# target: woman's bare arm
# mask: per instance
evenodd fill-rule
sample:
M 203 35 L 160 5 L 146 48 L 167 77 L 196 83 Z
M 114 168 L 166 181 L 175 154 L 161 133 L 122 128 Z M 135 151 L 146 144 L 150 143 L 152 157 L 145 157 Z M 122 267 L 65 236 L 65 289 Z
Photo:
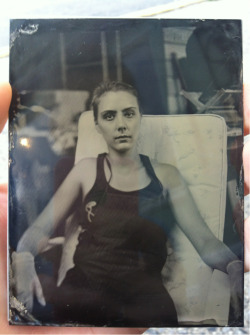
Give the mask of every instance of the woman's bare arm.
M 169 165 L 163 165 L 158 169 L 158 173 L 163 184 L 168 190 L 171 206 L 175 215 L 178 225 L 193 245 L 205 263 L 211 267 L 227 273 L 227 265 L 234 260 L 238 260 L 236 256 L 225 244 L 215 237 L 201 216 L 190 192 L 185 182 L 176 168 Z
M 24 233 L 17 246 L 17 252 L 30 252 L 34 257 L 45 248 L 50 237 L 63 219 L 66 219 L 70 212 L 79 195 L 83 195 L 87 193 L 93 183 L 95 178 L 94 159 L 87 159 L 81 161 L 73 168 L 48 204 L 35 221 L 33 225 Z

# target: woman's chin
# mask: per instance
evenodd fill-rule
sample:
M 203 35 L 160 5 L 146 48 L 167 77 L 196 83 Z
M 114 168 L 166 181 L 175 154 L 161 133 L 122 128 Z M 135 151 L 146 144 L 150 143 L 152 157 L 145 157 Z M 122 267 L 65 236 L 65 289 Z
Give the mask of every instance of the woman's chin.
M 123 143 L 119 145 L 114 148 L 112 148 L 112 151 L 117 152 L 119 154 L 123 154 L 128 153 L 134 150 L 134 146 L 132 146 L 128 143 Z

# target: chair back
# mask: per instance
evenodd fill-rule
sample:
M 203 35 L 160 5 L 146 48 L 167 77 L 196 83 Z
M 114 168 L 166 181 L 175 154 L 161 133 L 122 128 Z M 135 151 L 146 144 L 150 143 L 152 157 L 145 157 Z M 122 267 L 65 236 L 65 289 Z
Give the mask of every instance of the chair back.
M 222 240 L 223 236 L 226 199 L 227 162 L 227 129 L 224 119 L 216 115 L 200 114 L 193 115 L 143 116 L 138 143 L 138 152 L 149 156 L 151 160 L 174 165 L 180 171 L 186 182 L 195 201 L 201 215 L 216 237 Z M 210 308 L 206 305 L 208 300 L 212 271 L 201 259 L 189 241 L 180 229 L 176 228 L 168 246 L 169 256 L 162 272 L 164 282 L 176 305 L 179 321 L 198 321 L 213 317 L 205 315 L 207 311 L 213 310 L 218 323 L 225 324 L 227 316 L 227 308 L 218 309 L 211 307 L 211 303 L 218 306 L 217 302 L 210 301 Z M 102 135 L 96 131 L 92 111 L 82 113 L 80 118 L 75 163 L 86 157 L 95 157 L 100 153 L 108 150 Z M 228 300 L 228 294 L 220 292 L 222 301 Z

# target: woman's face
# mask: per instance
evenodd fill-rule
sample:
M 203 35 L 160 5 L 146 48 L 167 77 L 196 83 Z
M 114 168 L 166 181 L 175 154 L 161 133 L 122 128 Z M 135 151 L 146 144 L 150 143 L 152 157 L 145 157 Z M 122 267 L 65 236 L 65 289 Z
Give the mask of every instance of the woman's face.
M 129 92 L 121 91 L 114 92 L 110 91 L 110 92 L 105 93 L 100 97 L 100 101 L 98 106 L 97 125 L 96 124 L 97 129 L 103 136 L 107 143 L 109 150 L 113 150 L 119 152 L 125 152 L 131 150 L 134 146 L 137 140 L 139 132 L 141 118 L 137 98 Z

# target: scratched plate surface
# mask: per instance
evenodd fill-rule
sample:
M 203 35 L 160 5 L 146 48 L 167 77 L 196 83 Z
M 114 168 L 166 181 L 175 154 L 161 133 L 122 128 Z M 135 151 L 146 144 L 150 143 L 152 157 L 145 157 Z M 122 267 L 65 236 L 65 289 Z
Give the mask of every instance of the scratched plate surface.
M 242 134 L 241 22 L 236 20 L 202 20 L 132 19 L 43 19 L 11 20 L 10 37 L 10 81 L 15 90 L 15 98 L 11 107 L 9 123 L 10 146 L 9 193 L 9 244 L 10 260 L 23 233 L 31 226 L 75 164 L 78 134 L 78 125 L 83 113 L 89 110 L 92 91 L 102 80 L 122 80 L 135 86 L 139 93 L 144 115 L 170 115 L 174 117 L 179 114 L 189 116 L 194 114 L 218 116 L 224 125 L 222 134 L 216 128 L 204 130 L 213 145 L 215 139 L 224 142 L 224 150 L 217 145 L 215 150 L 201 147 L 201 156 L 204 162 L 209 159 L 209 163 L 223 151 L 227 158 L 221 159 L 222 165 L 210 168 L 206 165 L 205 174 L 211 176 L 213 183 L 206 183 L 200 173 L 202 169 L 195 158 L 193 148 L 199 147 L 202 135 L 199 131 L 192 131 L 184 121 L 173 129 L 167 125 L 160 124 L 158 129 L 147 124 L 149 136 L 144 132 L 141 138 L 146 143 L 146 150 L 151 151 L 156 142 L 156 152 L 148 155 L 152 158 L 163 157 L 168 162 L 178 161 L 178 167 L 183 167 L 184 175 L 195 198 L 203 199 L 202 212 L 206 217 L 212 217 L 214 230 L 218 235 L 239 257 L 243 258 L 242 233 L 242 213 L 240 208 L 235 216 L 235 210 L 242 201 L 243 194 L 241 168 Z M 243 324 L 243 317 L 236 321 L 229 308 L 227 292 L 216 305 L 217 310 L 211 307 L 211 296 L 203 290 L 203 295 L 198 294 L 198 272 L 206 281 L 206 288 L 212 287 L 213 297 L 221 279 L 225 287 L 228 280 L 219 274 L 213 273 L 199 258 L 195 272 L 188 274 L 187 263 L 182 258 L 173 275 L 179 280 L 173 280 L 167 263 L 163 270 L 162 277 L 169 291 L 173 290 L 175 303 L 178 307 L 180 326 L 228 325 L 239 326 Z M 15 287 L 22 278 L 13 278 L 10 262 L 10 293 L 9 324 L 61 325 L 84 326 L 81 322 L 55 322 L 53 302 L 43 307 L 36 301 L 32 312 L 28 312 L 24 305 L 16 298 Z M 36 271 L 43 283 L 58 279 L 58 271 L 60 267 L 65 231 L 77 230 L 74 224 L 69 227 L 63 222 L 53 235 L 45 252 L 35 258 Z M 224 196 L 211 196 L 216 188 L 221 189 L 216 180 L 224 180 Z M 168 245 L 169 261 L 174 263 L 177 257 L 172 247 Z M 206 209 L 206 201 L 214 208 L 219 208 L 217 213 Z M 168 151 L 164 150 L 165 141 L 174 143 Z M 144 327 L 154 326 L 154 321 L 145 320 Z M 199 190 L 195 191 L 195 180 L 199 180 Z M 192 261 L 193 253 L 184 255 Z M 176 157 L 179 146 L 181 155 Z M 87 123 L 84 132 L 89 132 Z M 192 133 L 196 138 L 190 140 Z M 188 135 L 188 142 L 183 138 Z

